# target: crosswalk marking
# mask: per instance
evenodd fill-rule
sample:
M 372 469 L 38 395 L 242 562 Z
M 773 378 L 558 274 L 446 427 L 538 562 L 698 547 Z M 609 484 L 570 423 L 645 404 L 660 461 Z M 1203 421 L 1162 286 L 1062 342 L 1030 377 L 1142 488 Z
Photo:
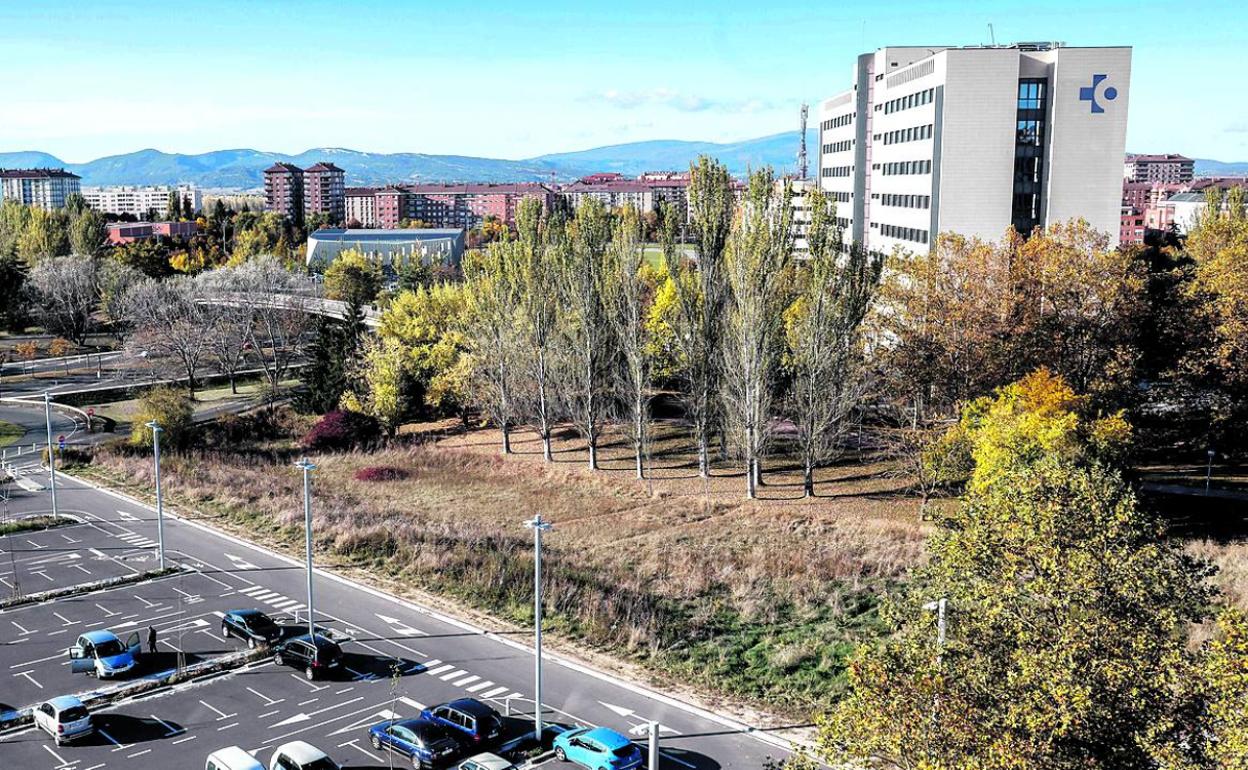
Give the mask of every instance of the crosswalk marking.
M 452 672 L 446 674 L 440 677 L 444 681 L 448 681 L 455 678 L 460 677 L 467 674 L 467 670 L 459 669 Z
M 474 675 L 470 675 L 462 679 L 456 680 L 453 684 L 461 687 L 475 681 L 479 679 L 479 677 Z
M 254 585 L 244 588 L 238 589 L 240 593 L 251 595 L 262 592 L 267 591 L 262 586 Z
M 494 683 L 488 680 L 485 680 L 466 688 L 468 692 L 475 693 L 493 685 Z
M 444 665 L 438 667 L 434 669 L 427 669 L 426 672 L 427 673 L 435 676 L 445 672 L 454 668 L 454 666 L 450 665 Z
M 482 697 L 487 699 L 494 698 L 502 693 L 506 692 L 508 688 L 506 687 L 498 687 L 489 691 L 482 693 Z

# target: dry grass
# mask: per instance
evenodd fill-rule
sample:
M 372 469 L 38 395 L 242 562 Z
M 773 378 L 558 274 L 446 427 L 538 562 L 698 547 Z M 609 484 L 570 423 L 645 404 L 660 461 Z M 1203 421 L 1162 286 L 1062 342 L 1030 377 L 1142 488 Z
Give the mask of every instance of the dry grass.
M 608 451 L 605 466 L 622 469 L 591 474 L 580 465 L 572 437 L 559 445 L 558 462 L 543 464 L 536 441 L 517 435 L 517 456 L 499 457 L 492 432 L 475 432 L 379 452 L 317 455 L 315 525 L 319 549 L 340 562 L 368 569 L 373 575 L 444 595 L 517 623 L 531 619 L 532 542 L 521 522 L 538 512 L 555 522 L 544 571 L 554 631 L 720 690 L 800 711 L 839 692 L 845 658 L 854 643 L 878 635 L 877 600 L 922 559 L 925 534 L 915 520 L 917 506 L 878 465 L 858 465 L 829 469 L 820 480 L 818 499 L 801 501 L 793 474 L 773 473 L 765 493 L 786 499 L 748 503 L 741 499 L 741 480 L 720 469 L 707 484 L 695 478 L 674 448 L 675 434 L 663 437 L 652 483 L 633 479 L 623 446 Z M 164 466 L 167 495 L 293 548 L 301 543 L 302 515 L 299 474 L 290 467 L 291 453 L 268 447 L 244 454 L 202 450 L 169 457 Z M 96 464 L 132 484 L 149 485 L 150 461 L 118 449 L 100 453 Z M 380 465 L 406 470 L 407 479 L 379 482 L 354 479 L 360 468 Z

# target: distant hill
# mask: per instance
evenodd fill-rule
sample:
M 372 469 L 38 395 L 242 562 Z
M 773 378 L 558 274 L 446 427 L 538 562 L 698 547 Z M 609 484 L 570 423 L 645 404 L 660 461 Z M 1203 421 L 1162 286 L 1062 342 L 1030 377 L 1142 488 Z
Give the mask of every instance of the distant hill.
M 1194 173 L 1198 176 L 1248 176 L 1248 162 L 1228 162 L 1206 159 L 1195 159 L 1194 166 Z
M 204 188 L 229 189 L 251 189 L 263 186 L 262 170 L 280 160 L 305 167 L 319 160 L 332 161 L 347 172 L 346 181 L 349 186 L 378 185 L 393 182 L 448 182 L 452 181 L 517 182 L 548 181 L 553 177 L 564 182 L 597 171 L 613 171 L 630 175 L 653 170 L 685 169 L 700 153 L 720 158 L 734 175 L 744 175 L 748 169 L 770 164 L 779 171 L 792 171 L 796 165 L 797 131 L 733 143 L 674 141 L 649 141 L 541 156 L 523 161 L 452 155 L 435 155 L 419 153 L 372 153 L 340 148 L 319 148 L 293 155 L 246 149 L 219 150 L 200 154 L 178 154 L 149 149 L 101 158 L 81 164 L 69 164 L 49 154 L 35 151 L 0 152 L 0 168 L 63 167 L 82 176 L 83 185 L 192 183 Z M 812 130 L 807 138 L 812 167 L 817 167 L 817 136 Z

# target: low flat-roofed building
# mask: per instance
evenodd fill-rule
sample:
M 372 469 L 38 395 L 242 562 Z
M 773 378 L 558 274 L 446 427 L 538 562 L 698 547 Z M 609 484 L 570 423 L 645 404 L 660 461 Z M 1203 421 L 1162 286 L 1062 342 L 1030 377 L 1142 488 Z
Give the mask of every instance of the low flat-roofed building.
M 462 259 L 465 243 L 465 230 L 460 228 L 414 229 L 351 229 L 334 228 L 315 231 L 308 236 L 306 265 L 322 270 L 342 252 L 349 249 L 360 251 L 381 266 L 397 270 L 417 258 L 427 264 L 458 266 Z
M 126 244 L 158 237 L 183 238 L 188 238 L 195 235 L 198 229 L 196 223 L 184 221 L 182 222 L 150 222 L 116 223 L 108 225 L 108 239 L 111 244 Z

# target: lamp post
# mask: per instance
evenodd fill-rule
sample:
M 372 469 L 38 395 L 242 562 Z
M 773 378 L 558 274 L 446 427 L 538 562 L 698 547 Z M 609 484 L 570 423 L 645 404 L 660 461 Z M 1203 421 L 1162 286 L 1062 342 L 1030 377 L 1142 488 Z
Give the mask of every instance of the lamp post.
M 163 430 L 157 421 L 153 420 L 145 424 L 152 432 L 154 459 L 154 476 L 156 495 L 157 527 L 159 556 L 159 569 L 164 570 L 166 565 L 165 556 L 165 548 L 163 534 L 163 492 L 161 480 L 160 441 L 160 436 Z
M 53 517 L 59 517 L 57 498 L 55 464 L 55 450 L 52 440 L 52 434 L 50 418 L 50 393 L 44 392 L 45 412 L 45 421 L 48 457 L 48 462 L 52 507 Z
M 310 484 L 312 471 L 317 467 L 305 458 L 295 465 L 303 472 L 304 509 L 305 515 L 305 536 L 307 588 L 308 622 L 308 632 L 311 637 L 315 635 L 313 592 L 313 561 L 312 538 L 311 489 Z
M 1205 494 L 1208 495 L 1210 491 L 1211 481 L 1212 462 L 1216 455 L 1215 450 L 1211 449 L 1207 449 L 1207 469 L 1205 489 Z
M 553 524 L 542 519 L 539 512 L 533 519 L 524 522 L 524 526 L 533 529 L 535 561 L 534 573 L 535 647 L 535 695 L 534 736 L 540 745 L 542 729 L 542 707 L 541 698 L 542 670 L 542 594 L 541 571 L 541 554 L 542 532 L 553 530 Z

